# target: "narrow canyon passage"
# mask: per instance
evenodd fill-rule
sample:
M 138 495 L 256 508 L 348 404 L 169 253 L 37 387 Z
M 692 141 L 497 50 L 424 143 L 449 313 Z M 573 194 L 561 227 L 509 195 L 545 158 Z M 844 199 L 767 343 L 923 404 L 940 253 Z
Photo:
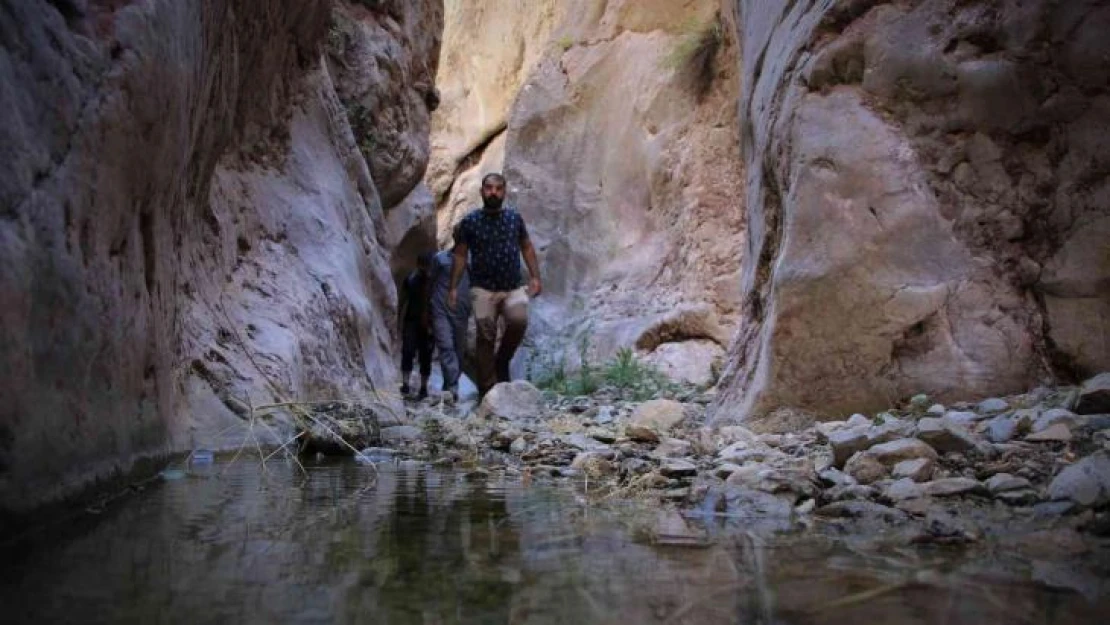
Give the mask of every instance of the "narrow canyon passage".
M 0 593 L 20 621 L 619 622 L 1098 622 L 1110 604 L 1110 68 L 1110 2 L 1079 0 L 0 0 L 0 536 L 9 562 Z M 480 353 L 478 305 L 464 321 L 459 392 L 451 392 L 444 342 L 434 347 L 426 390 L 419 342 L 434 343 L 417 258 L 451 249 L 467 215 L 481 214 L 483 178 L 503 174 L 509 219 L 521 219 L 537 256 L 543 293 L 511 305 L 528 322 L 522 345 L 506 365 Z M 525 246 L 504 263 L 516 286 L 531 285 Z M 469 269 L 483 252 L 470 237 Z

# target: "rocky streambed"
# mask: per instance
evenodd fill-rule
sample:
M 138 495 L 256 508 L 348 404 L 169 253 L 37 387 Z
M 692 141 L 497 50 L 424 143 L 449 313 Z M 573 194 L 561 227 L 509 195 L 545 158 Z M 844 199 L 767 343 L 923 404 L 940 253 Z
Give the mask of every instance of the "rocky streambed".
M 1025 394 L 944 406 L 919 395 L 904 405 L 871 415 L 857 414 L 784 433 L 757 432 L 739 425 L 707 425 L 704 410 L 714 393 L 689 388 L 669 398 L 639 402 L 623 399 L 621 389 L 603 388 L 589 396 L 565 397 L 542 392 L 523 380 L 496 386 L 482 402 L 453 405 L 434 399 L 406 405 L 411 424 L 380 428 L 381 445 L 365 449 L 359 459 L 407 458 L 467 468 L 472 479 L 484 479 L 495 473 L 519 475 L 522 480 L 564 480 L 576 483 L 587 500 L 602 502 L 636 501 L 669 510 L 685 519 L 726 519 L 738 527 L 800 532 L 812 528 L 909 544 L 982 544 L 1106 562 L 1110 539 L 1110 374 L 1103 374 L 1078 387 L 1038 388 Z M 660 541 L 698 542 L 697 534 L 671 525 L 655 532 Z

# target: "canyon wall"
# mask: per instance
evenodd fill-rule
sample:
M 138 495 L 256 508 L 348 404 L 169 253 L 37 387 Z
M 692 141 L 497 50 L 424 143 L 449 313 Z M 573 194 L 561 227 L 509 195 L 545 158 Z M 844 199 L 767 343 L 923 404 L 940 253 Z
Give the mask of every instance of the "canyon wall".
M 138 457 L 201 446 L 226 447 L 253 443 L 246 427 L 251 405 L 277 401 L 364 398 L 395 386 L 396 295 L 389 269 L 390 245 L 384 211 L 398 210 L 421 179 L 428 158 L 428 118 L 438 99 L 434 86 L 442 13 L 441 2 L 333 2 L 325 0 L 192 1 L 4 0 L 0 4 L 0 104 L 8 114 L 0 131 L 0 287 L 0 495 L 5 513 L 26 510 L 126 468 Z M 272 441 L 278 433 L 256 427 L 257 436 Z
M 482 174 L 503 169 L 508 178 L 509 198 L 523 213 L 541 258 L 546 293 L 533 302 L 528 346 L 520 356 L 522 370 L 577 365 L 582 354 L 596 364 L 624 348 L 634 349 L 676 379 L 709 382 L 739 314 L 739 253 L 743 236 L 742 181 L 736 102 L 738 95 L 732 32 L 723 26 L 715 2 L 629 1 L 542 2 L 528 11 L 512 10 L 513 2 L 493 3 L 448 0 L 439 88 L 446 102 L 433 121 L 433 155 L 428 180 L 438 204 L 440 242 L 447 244 L 451 225 L 479 203 L 478 188 Z
M 922 0 L 918 2 L 742 0 L 728 3 L 737 27 L 747 206 L 749 222 L 743 277 L 743 319 L 714 408 L 717 420 L 757 420 L 770 429 L 789 427 L 777 409 L 791 407 L 820 418 L 878 409 L 920 391 L 942 400 L 1020 391 L 1047 379 L 1067 380 L 1110 368 L 1110 80 L 1109 6 L 1104 2 Z

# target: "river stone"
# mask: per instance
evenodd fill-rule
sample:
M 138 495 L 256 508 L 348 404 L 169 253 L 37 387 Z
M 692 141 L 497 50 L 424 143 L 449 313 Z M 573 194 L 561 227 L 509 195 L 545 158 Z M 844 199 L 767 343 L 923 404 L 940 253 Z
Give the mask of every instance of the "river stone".
M 523 453 L 527 450 L 527 443 L 526 439 L 522 437 L 518 437 L 511 443 L 509 451 L 515 455 L 519 455 Z
M 1067 442 L 1072 440 L 1073 436 L 1070 429 L 1066 424 L 1058 422 L 1041 431 L 1027 435 L 1024 440 L 1032 442 Z
M 1048 497 L 1053 500 L 1070 500 L 1084 506 L 1099 506 L 1110 502 L 1110 452 L 1102 450 L 1088 456 L 1061 471 L 1051 482 L 1048 489 Z
M 733 473 L 741 469 L 740 465 L 725 462 L 716 466 L 713 471 L 714 475 L 722 479 L 726 479 Z
M 684 477 L 696 475 L 697 471 L 696 465 L 687 460 L 681 459 L 668 459 L 662 463 L 659 470 L 662 475 L 669 477 Z
M 978 422 L 984 419 L 984 416 L 975 412 L 965 411 L 948 411 L 942 416 L 949 422 L 965 428 L 970 428 Z
M 675 458 L 688 456 L 691 452 L 692 446 L 690 442 L 680 439 L 669 437 L 663 437 L 658 446 L 653 450 L 651 455 L 658 458 Z
M 658 443 L 660 439 L 658 434 L 652 428 L 645 426 L 632 424 L 625 427 L 625 435 L 633 441 L 644 443 Z
M 846 473 L 852 477 L 859 483 L 864 485 L 873 483 L 887 476 L 888 467 L 867 451 L 859 452 L 852 456 L 845 465 L 844 469 Z
M 1021 429 L 1019 420 L 1013 415 L 1000 415 L 992 419 L 988 424 L 985 432 L 987 439 L 994 443 L 1004 443 L 1010 441 L 1018 434 Z
M 855 479 L 840 470 L 833 468 L 828 468 L 819 472 L 818 477 L 823 483 L 831 487 L 838 486 L 854 485 L 858 483 Z
M 966 430 L 941 418 L 928 417 L 918 421 L 917 438 L 927 443 L 936 450 L 942 452 L 963 452 L 974 447 L 976 442 Z
M 1079 414 L 1091 414 L 1110 413 L 1110 372 L 1104 372 L 1084 382 L 1080 388 L 1078 400 L 1074 411 Z
M 1003 492 L 1021 489 L 1030 488 L 1031 484 L 1027 479 L 1006 473 L 999 473 L 987 479 L 986 486 L 990 493 L 996 495 Z
M 718 454 L 719 461 L 731 462 L 737 464 L 744 464 L 748 462 L 765 462 L 786 457 L 783 453 L 777 450 L 769 448 L 734 449 L 730 446 Z
M 1037 492 L 1031 488 L 1025 488 L 1000 492 L 994 495 L 996 499 L 1012 506 L 1028 506 L 1037 503 L 1040 498 Z
M 990 398 L 980 402 L 976 408 L 978 412 L 987 414 L 996 413 L 1009 409 L 1009 405 L 1005 400 L 998 398 Z
M 877 497 L 878 492 L 873 486 L 856 484 L 850 484 L 833 487 L 824 492 L 824 498 L 829 501 L 858 500 L 869 500 Z
M 818 422 L 814 427 L 817 437 L 818 442 L 823 443 L 828 443 L 828 440 L 832 433 L 845 429 L 846 425 L 846 421 L 831 421 L 827 422 Z
M 938 403 L 932 405 L 926 410 L 926 414 L 934 416 L 943 416 L 946 411 L 946 407 L 943 405 Z
M 603 425 L 611 423 L 614 419 L 612 406 L 606 406 L 608 405 L 598 407 L 596 415 L 594 415 L 593 419 L 597 424 Z
M 1064 408 L 1054 408 L 1046 411 L 1036 418 L 1032 423 L 1031 430 L 1034 433 L 1041 432 L 1058 423 L 1062 423 L 1072 429 L 1081 422 L 1080 417 L 1074 413 Z
M 423 433 L 421 429 L 417 427 L 408 425 L 381 427 L 380 434 L 383 442 L 394 444 L 414 441 L 420 439 Z
M 609 446 L 579 432 L 559 436 L 558 438 L 565 444 L 583 451 L 591 451 L 608 450 Z
M 884 493 L 886 497 L 892 501 L 897 502 L 904 501 L 910 499 L 925 497 L 926 491 L 924 486 L 909 478 L 903 478 L 895 481 L 886 486 Z
M 849 458 L 858 452 L 866 450 L 870 445 L 867 428 L 854 428 L 833 431 L 828 433 L 827 440 L 833 452 L 833 461 L 835 467 L 843 467 Z
M 478 408 L 477 413 L 478 418 L 498 418 L 510 420 L 518 420 L 537 416 L 541 413 L 543 399 L 542 393 L 531 384 L 522 380 L 498 383 L 486 394 Z
M 868 427 L 872 425 L 872 421 L 862 414 L 857 413 L 850 416 L 846 423 L 846 427 L 850 428 L 863 427 Z
M 621 462 L 620 469 L 620 473 L 625 476 L 638 475 L 644 475 L 650 473 L 654 468 L 654 464 L 641 458 L 627 458 Z
M 916 482 L 922 482 L 927 481 L 932 477 L 936 462 L 929 458 L 917 458 L 914 459 L 902 461 L 894 465 L 891 471 L 892 477 L 896 479 L 908 478 Z
M 609 444 L 614 443 L 617 437 L 612 431 L 602 428 L 594 427 L 587 430 L 586 434 L 592 438 L 602 443 Z
M 755 444 L 758 440 L 758 436 L 743 426 L 732 425 L 721 427 L 718 432 L 721 442 L 727 446 L 740 442 L 750 444 Z
M 921 440 L 914 438 L 904 438 L 873 446 L 866 452 L 884 465 L 891 466 L 901 461 L 919 458 L 928 458 L 934 460 L 938 457 L 935 449 Z
M 684 405 L 674 400 L 664 399 L 657 399 L 645 402 L 639 405 L 633 413 L 630 420 L 630 424 L 649 427 L 661 433 L 667 433 L 682 421 L 684 417 Z
M 870 501 L 853 500 L 835 502 L 819 507 L 814 511 L 814 515 L 829 518 L 840 518 L 881 521 L 887 523 L 900 523 L 907 520 L 907 515 L 902 511 Z
M 940 497 L 957 495 L 971 493 L 977 493 L 986 492 L 983 484 L 977 480 L 964 477 L 952 477 L 939 479 L 922 484 L 927 495 Z

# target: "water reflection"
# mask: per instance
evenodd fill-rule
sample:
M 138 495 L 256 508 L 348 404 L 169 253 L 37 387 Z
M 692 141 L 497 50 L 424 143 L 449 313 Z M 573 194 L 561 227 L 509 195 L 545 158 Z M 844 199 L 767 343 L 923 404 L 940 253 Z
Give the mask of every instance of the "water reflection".
M 308 466 L 307 476 L 292 466 L 270 462 L 265 469 L 243 460 L 217 463 L 133 497 L 84 525 L 42 536 L 36 544 L 8 547 L 0 592 L 6 615 L 18 622 L 317 623 L 857 623 L 862 621 L 912 623 L 1095 623 L 1106 606 L 1103 579 L 1093 579 L 1090 597 L 1033 583 L 1033 565 L 1001 555 L 895 547 L 857 549 L 849 542 L 807 534 L 778 534 L 717 527 L 714 540 L 659 547 L 637 539 L 677 520 L 675 515 L 651 508 L 589 506 L 571 487 L 536 484 L 526 486 L 515 476 L 470 480 L 463 472 L 430 470 L 414 463 L 381 465 L 376 469 L 345 462 Z M 712 529 L 690 525 L 690 532 Z

